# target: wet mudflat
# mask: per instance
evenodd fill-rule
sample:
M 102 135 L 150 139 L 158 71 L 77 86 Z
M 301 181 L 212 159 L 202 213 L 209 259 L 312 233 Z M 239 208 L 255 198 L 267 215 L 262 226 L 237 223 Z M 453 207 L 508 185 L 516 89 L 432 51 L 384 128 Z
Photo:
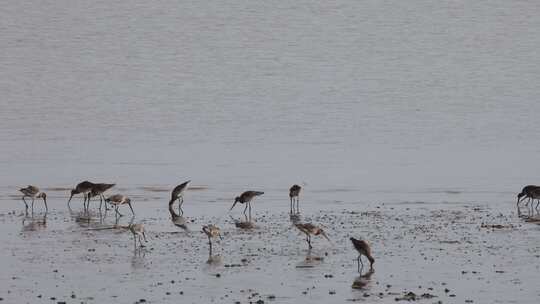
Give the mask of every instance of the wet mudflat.
M 340 302 L 389 303 L 414 300 L 429 303 L 537 303 L 540 296 L 537 284 L 540 273 L 540 226 L 533 221 L 525 221 L 509 206 L 506 213 L 487 204 L 463 203 L 347 203 L 310 206 L 308 202 L 302 202 L 300 221 L 321 224 L 333 242 L 313 236 L 313 249 L 309 251 L 304 235 L 292 225 L 286 201 L 269 198 L 254 203 L 254 225 L 244 225 L 240 209 L 227 214 L 228 202 L 198 202 L 193 198 L 185 204 L 187 231 L 172 225 L 166 207 L 166 193 L 143 191 L 135 208 L 137 216 L 133 219 L 127 210 L 121 210 L 125 215 L 117 220 L 113 213 L 99 216 L 95 204 L 88 215 L 75 202 L 70 212 L 58 196 L 45 218 L 37 202 L 34 215 L 25 216 L 22 203 L 15 198 L 3 200 L 0 216 L 2 272 L 0 276 L 0 298 L 7 303 L 107 303 L 211 303 L 319 303 Z M 369 264 L 365 258 L 362 277 L 357 273 L 356 254 L 348 240 L 349 236 L 362 237 L 370 242 L 376 259 L 374 272 L 368 272 Z M 126 229 L 112 227 L 126 225 L 132 221 L 145 223 L 148 237 L 147 247 L 134 249 L 132 234 Z M 202 224 L 215 223 L 222 229 L 223 240 L 215 241 L 212 262 L 208 263 L 208 241 L 200 229 Z

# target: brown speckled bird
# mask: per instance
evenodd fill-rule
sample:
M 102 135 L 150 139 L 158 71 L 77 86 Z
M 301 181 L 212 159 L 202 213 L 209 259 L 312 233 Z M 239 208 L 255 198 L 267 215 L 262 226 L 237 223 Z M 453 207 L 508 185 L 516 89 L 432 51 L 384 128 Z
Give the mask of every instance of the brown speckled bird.
M 209 256 L 212 257 L 212 238 L 220 237 L 218 238 L 222 239 L 222 238 L 219 227 L 218 227 L 214 225 L 206 225 L 202 227 L 202 231 L 207 235 L 209 243 Z
M 137 237 L 139 240 L 140 247 L 145 247 L 142 242 L 142 237 L 146 243 L 147 241 L 144 226 L 143 224 L 130 224 L 128 227 L 132 234 L 133 234 L 134 240 L 134 244 L 135 250 L 137 247 Z
M 297 228 L 302 232 L 306 234 L 306 240 L 310 249 L 312 249 L 311 240 L 311 235 L 321 235 L 326 238 L 330 243 L 331 241 L 326 234 L 323 229 L 310 223 L 298 223 L 294 225 Z
M 115 209 L 116 215 L 118 215 L 122 216 L 122 215 L 118 210 L 119 206 L 122 205 L 127 204 L 130 208 L 132 212 L 133 215 L 135 215 L 134 211 L 131 204 L 131 200 L 126 196 L 120 194 L 116 194 L 107 198 L 105 201 L 113 205 Z
M 46 199 L 46 195 L 43 191 L 42 193 L 39 188 L 35 186 L 29 185 L 25 188 L 22 188 L 18 190 L 22 193 L 23 193 L 22 199 L 25 204 L 26 208 L 26 211 L 28 211 L 28 205 L 26 202 L 25 198 L 28 197 L 32 199 L 32 200 L 31 208 L 33 212 L 34 200 L 37 198 L 42 198 L 44 202 L 46 210 L 47 212 L 48 210 Z

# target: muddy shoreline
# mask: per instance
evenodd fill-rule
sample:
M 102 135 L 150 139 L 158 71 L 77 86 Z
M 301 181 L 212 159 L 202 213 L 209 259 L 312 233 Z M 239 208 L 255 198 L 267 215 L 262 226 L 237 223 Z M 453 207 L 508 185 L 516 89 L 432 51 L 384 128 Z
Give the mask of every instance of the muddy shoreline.
M 306 303 L 349 302 L 390 303 L 413 300 L 431 303 L 536 303 L 540 296 L 535 284 L 539 276 L 540 226 L 533 222 L 526 222 L 513 211 L 501 212 L 484 204 L 463 203 L 444 206 L 421 203 L 350 205 L 329 205 L 317 211 L 307 203 L 302 204 L 302 221 L 323 225 L 333 243 L 317 237 L 313 238 L 314 249 L 309 253 L 303 235 L 293 227 L 285 203 L 268 200 L 254 205 L 254 227 L 240 227 L 241 210 L 227 215 L 225 203 L 207 203 L 197 206 L 193 200 L 185 205 L 188 232 L 171 224 L 166 208 L 153 201 L 153 189 L 149 195 L 136 206 L 137 217 L 124 216 L 117 221 L 111 214 L 101 218 L 96 211 L 87 214 L 75 208 L 69 213 L 57 199 L 46 218 L 38 209 L 32 216 L 25 216 L 20 201 L 7 201 L 0 215 L 3 269 L 1 279 L 0 297 L 6 303 L 60 303 L 101 303 L 113 301 L 117 303 L 197 303 L 206 302 L 229 303 Z M 370 240 L 376 258 L 375 271 L 361 276 L 356 272 L 356 254 L 348 240 L 349 235 Z M 145 223 L 150 241 L 146 248 L 134 250 L 131 234 L 123 229 L 99 229 L 127 224 L 132 221 Z M 215 223 L 221 227 L 224 239 L 213 246 L 218 256 L 208 265 L 208 241 L 199 228 L 206 223 Z

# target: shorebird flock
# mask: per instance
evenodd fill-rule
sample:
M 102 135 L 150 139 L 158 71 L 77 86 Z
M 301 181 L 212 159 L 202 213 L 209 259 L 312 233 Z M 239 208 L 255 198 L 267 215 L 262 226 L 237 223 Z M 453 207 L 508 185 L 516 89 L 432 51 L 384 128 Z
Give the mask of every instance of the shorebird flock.
M 105 212 L 113 208 L 117 218 L 123 216 L 119 211 L 120 206 L 126 205 L 130 208 L 132 215 L 135 215 L 131 199 L 123 194 L 115 194 L 105 197 L 105 193 L 116 185 L 115 184 L 95 183 L 84 181 L 79 183 L 72 189 L 67 204 L 71 211 L 70 202 L 75 195 L 82 194 L 84 211 L 88 212 L 92 198 L 99 197 L 100 201 L 98 210 L 100 214 L 104 206 Z M 300 219 L 300 210 L 299 203 L 302 187 L 296 184 L 289 188 L 290 208 L 290 219 L 294 226 L 305 235 L 309 253 L 313 247 L 311 236 L 322 236 L 331 243 L 332 242 L 322 227 L 309 222 L 302 223 Z M 184 195 L 191 181 L 187 181 L 175 187 L 171 192 L 171 197 L 168 204 L 168 208 L 172 223 L 183 230 L 188 230 L 182 207 L 184 200 Z M 243 213 L 247 221 L 234 221 L 236 227 L 244 229 L 250 229 L 254 227 L 252 220 L 251 203 L 256 197 L 262 196 L 265 192 L 249 190 L 242 193 L 234 199 L 233 204 L 229 210 L 230 211 L 239 203 L 245 205 Z M 524 202 L 529 212 L 539 211 L 540 201 L 540 186 L 526 185 L 517 196 L 517 208 L 520 215 L 520 204 Z M 358 253 L 357 261 L 358 267 L 358 272 L 362 273 L 363 265 L 361 257 L 365 256 L 370 262 L 370 272 L 373 272 L 373 265 L 375 261 L 369 244 L 366 240 L 349 237 L 353 247 Z M 29 185 L 18 190 L 23 194 L 22 199 L 25 205 L 25 210 L 28 215 L 29 205 L 26 199 L 31 199 L 31 210 L 34 211 L 34 201 L 42 198 L 46 214 L 48 210 L 46 193 L 35 186 Z M 147 241 L 144 225 L 140 223 L 136 224 L 131 223 L 127 226 L 114 226 L 130 231 L 133 236 L 135 248 L 144 246 L 142 240 Z M 208 237 L 209 251 L 209 263 L 213 258 L 213 239 L 222 239 L 220 228 L 210 223 L 202 226 L 202 232 Z M 175 210 L 174 205 L 178 201 L 178 214 Z M 536 207 L 534 205 L 536 199 Z

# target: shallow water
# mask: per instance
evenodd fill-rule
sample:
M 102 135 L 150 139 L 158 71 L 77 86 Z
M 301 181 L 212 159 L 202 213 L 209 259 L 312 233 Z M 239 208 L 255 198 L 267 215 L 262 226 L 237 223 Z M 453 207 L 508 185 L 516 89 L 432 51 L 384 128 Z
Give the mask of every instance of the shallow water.
M 355 274 L 347 235 L 367 233 L 380 256 L 367 302 L 383 291 L 382 303 L 395 301 L 386 293 L 413 289 L 407 281 L 414 272 L 423 288 L 431 285 L 441 301 L 459 302 L 474 294 L 480 302 L 539 302 L 531 283 L 538 280 L 537 224 L 520 222 L 514 209 L 516 192 L 524 185 L 536 183 L 535 160 L 540 148 L 535 140 L 540 76 L 538 3 L 531 1 L 454 1 L 435 3 L 428 1 L 360 1 L 272 3 L 263 1 L 197 2 L 180 1 L 54 2 L 7 0 L 0 10 L 0 224 L 7 233 L 2 240 L 2 299 L 36 301 L 37 293 L 65 298 L 72 290 L 89 302 L 112 301 L 131 303 L 140 297 L 163 303 L 166 282 L 186 276 L 197 278 L 181 288 L 188 301 L 247 301 L 249 287 L 264 295 L 275 293 L 278 302 L 321 301 L 363 298 L 350 288 Z M 489 215 L 503 214 L 504 221 L 517 224 L 511 231 L 489 234 L 490 245 L 469 244 L 458 250 L 488 255 L 492 265 L 513 268 L 500 275 L 478 257 L 470 263 L 483 274 L 466 279 L 454 271 L 467 262 L 463 257 L 405 260 L 421 251 L 406 246 L 407 237 L 392 245 L 395 229 L 373 228 L 378 219 L 369 216 L 352 219 L 341 211 L 377 211 L 404 230 L 423 218 L 452 209 L 464 213 L 478 205 Z M 132 257 L 129 235 L 108 231 L 88 231 L 70 216 L 65 205 L 69 189 L 82 180 L 118 183 L 114 191 L 127 194 L 134 200 L 138 221 L 146 222 L 151 233 L 159 236 L 144 257 Z M 360 224 L 343 232 L 341 226 L 328 224 L 338 247 L 320 265 L 307 269 L 292 267 L 303 260 L 302 238 L 290 230 L 285 238 L 264 232 L 270 225 L 275 233 L 287 228 L 288 187 L 295 182 L 304 185 L 302 209 L 307 217 L 315 218 L 321 210 L 349 225 L 357 219 Z M 224 262 L 234 261 L 235 248 L 248 242 L 242 256 L 261 247 L 255 236 L 269 242 L 273 252 L 263 252 L 244 268 L 204 268 L 205 239 L 197 231 L 212 216 L 235 241 L 224 241 Z M 225 212 L 235 196 L 247 188 L 266 192 L 253 207 L 267 217 L 256 234 L 239 233 Z M 36 222 L 23 232 L 23 209 L 16 189 L 30 183 L 47 190 L 51 210 L 45 227 Z M 194 180 L 184 209 L 194 221 L 194 236 L 184 236 L 169 225 L 166 205 L 169 189 L 188 179 Z M 469 238 L 483 242 L 479 221 L 472 212 L 469 224 L 459 227 L 456 239 Z M 432 286 L 444 281 L 456 289 L 456 298 L 446 298 Z M 286 244 L 295 244 L 294 253 L 275 254 Z M 58 273 L 52 272 L 60 255 L 66 260 Z M 164 265 L 184 268 L 181 276 Z M 180 260 L 175 258 L 178 249 L 188 256 Z M 318 286 L 303 296 L 299 289 Z M 23 271 L 33 261 L 43 262 Z M 386 284 L 394 286 L 390 291 L 380 289 Z M 323 276 L 333 270 L 334 280 Z M 457 245 L 444 244 L 445 252 Z M 232 292 L 223 299 L 225 286 Z M 211 276 L 215 272 L 223 273 L 220 279 Z

